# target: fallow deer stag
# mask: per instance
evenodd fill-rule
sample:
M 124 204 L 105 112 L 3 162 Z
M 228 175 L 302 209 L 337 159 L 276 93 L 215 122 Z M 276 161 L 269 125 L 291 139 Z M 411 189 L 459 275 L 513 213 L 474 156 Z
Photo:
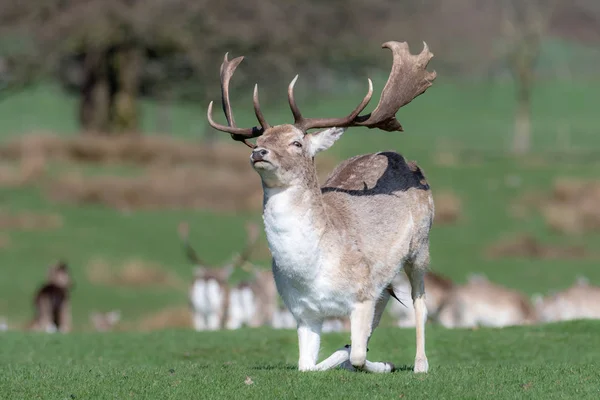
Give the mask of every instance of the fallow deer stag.
M 272 266 L 277 289 L 296 320 L 299 342 L 299 371 L 325 370 L 340 366 L 375 372 L 392 372 L 394 365 L 384 362 L 371 362 L 366 359 L 367 345 L 373 330 L 378 324 L 389 298 L 393 293 L 392 280 L 404 268 L 410 280 L 416 317 L 416 347 L 415 372 L 425 372 L 429 369 L 425 351 L 424 325 L 426 314 L 423 277 L 429 264 L 429 234 L 434 215 L 434 206 L 429 186 L 421 170 L 398 153 L 391 151 L 355 156 L 338 165 L 323 186 L 319 187 L 314 160 L 315 155 L 333 145 L 348 127 L 377 128 L 386 131 L 403 131 L 395 115 L 398 110 L 426 91 L 436 77 L 436 73 L 427 71 L 426 67 L 433 56 L 425 43 L 420 55 L 412 55 L 406 43 L 389 41 L 382 45 L 393 53 L 393 66 L 378 105 L 372 113 L 360 115 L 372 97 L 373 87 L 370 78 L 368 94 L 348 116 L 341 118 L 307 118 L 302 115 L 294 97 L 295 76 L 288 87 L 288 99 L 295 123 L 270 126 L 260 109 L 257 85 L 254 89 L 253 104 L 260 127 L 242 128 L 236 126 L 230 105 L 229 82 L 243 56 L 229 61 L 226 53 L 221 69 L 222 104 L 228 125 L 218 124 L 212 117 L 213 102 L 208 105 L 208 121 L 213 128 L 230 134 L 234 140 L 241 141 L 253 149 L 250 158 L 251 164 L 261 177 L 264 194 L 263 217 L 267 239 L 273 258 Z M 343 347 L 317 365 L 322 323 L 327 317 L 350 317 L 351 345 Z M 328 128 L 312 134 L 307 132 L 314 128 Z M 255 145 L 247 140 L 258 137 Z

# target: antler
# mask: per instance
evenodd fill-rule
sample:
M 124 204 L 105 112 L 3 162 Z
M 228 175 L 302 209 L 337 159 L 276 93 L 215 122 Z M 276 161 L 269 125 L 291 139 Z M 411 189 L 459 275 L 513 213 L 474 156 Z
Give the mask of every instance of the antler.
M 295 126 L 304 131 L 314 128 L 364 126 L 370 128 L 376 128 L 388 131 L 403 131 L 402 126 L 395 117 L 396 112 L 403 106 L 409 103 L 415 98 L 426 91 L 432 84 L 436 77 L 436 72 L 429 72 L 425 69 L 433 55 L 424 41 L 424 50 L 418 55 L 412 55 L 406 42 L 399 42 L 391 41 L 383 44 L 381 48 L 389 48 L 393 55 L 393 63 L 391 72 L 384 88 L 378 105 L 373 112 L 364 116 L 357 115 L 366 107 L 372 96 L 372 83 L 369 78 L 369 91 L 363 100 L 353 112 L 344 118 L 315 118 L 309 119 L 302 117 L 294 99 L 293 91 L 297 76 L 291 82 L 288 89 L 288 98 L 295 121 Z
M 246 246 L 242 251 L 236 258 L 233 264 L 235 268 L 242 267 L 249 259 L 258 241 L 259 233 L 258 226 L 254 223 L 246 223 L 247 239 Z
M 263 134 L 264 131 L 270 127 L 263 115 L 261 111 L 258 96 L 258 85 L 255 85 L 254 92 L 253 101 L 255 113 L 261 125 L 261 128 L 256 127 L 250 128 L 238 128 L 235 123 L 230 103 L 229 90 L 229 82 L 239 64 L 240 64 L 244 57 L 238 57 L 230 61 L 228 59 L 228 53 L 226 53 L 222 64 L 220 70 L 222 105 L 228 124 L 227 126 L 215 122 L 212 117 L 212 110 L 213 102 L 211 101 L 208 107 L 207 116 L 209 124 L 215 129 L 225 132 L 230 133 L 232 138 L 237 141 L 242 141 L 249 147 L 254 148 L 255 145 L 247 141 L 247 139 L 257 137 Z
M 209 265 L 200 258 L 195 250 L 192 246 L 189 241 L 189 224 L 186 222 L 181 222 L 178 227 L 178 232 L 181 240 L 182 240 L 187 257 L 193 264 L 201 266 L 207 266 Z
M 297 74 L 288 87 L 288 99 L 291 110 L 295 120 L 294 126 L 305 132 L 310 129 L 314 128 L 337 127 L 347 127 L 351 126 L 353 122 L 368 104 L 371 99 L 373 92 L 373 87 L 371 79 L 368 79 L 369 87 L 367 94 L 359 105 L 347 117 L 341 118 L 318 118 L 308 119 L 303 117 L 294 99 L 294 87 L 298 78 Z
M 421 53 L 415 56 L 411 54 L 407 43 L 390 41 L 383 44 L 381 48 L 389 48 L 393 55 L 393 63 L 390 75 L 383 89 L 379 104 L 371 114 L 360 117 L 356 124 L 358 126 L 365 126 L 371 128 L 376 128 L 386 131 L 404 131 L 401 125 L 395 117 L 396 112 L 401 108 L 423 93 L 431 86 L 437 75 L 436 71 L 430 72 L 426 70 L 428 63 L 434 55 L 429 50 L 427 44 L 423 42 L 424 47 Z
M 373 94 L 372 80 L 368 79 L 369 89 L 362 101 L 348 116 L 341 118 L 304 118 L 295 102 L 294 89 L 298 74 L 291 82 L 288 88 L 288 97 L 290 108 L 294 117 L 294 126 L 306 133 L 309 129 L 319 128 L 363 126 L 370 128 L 376 128 L 386 131 L 403 131 L 402 126 L 395 116 L 398 110 L 426 91 L 431 86 L 437 75 L 435 71 L 430 72 L 425 69 L 433 56 L 425 42 L 422 52 L 417 55 L 412 55 L 406 42 L 389 41 L 383 44 L 381 48 L 387 48 L 392 51 L 393 63 L 389 77 L 383 89 L 379 103 L 373 112 L 362 116 L 358 116 L 369 103 Z M 258 86 L 255 85 L 253 97 L 254 110 L 261 127 L 245 128 L 238 128 L 235 124 L 229 100 L 229 82 L 235 70 L 244 57 L 239 57 L 229 61 L 226 53 L 221 68 L 221 84 L 223 109 L 228 122 L 228 126 L 222 125 L 215 122 L 212 117 L 212 101 L 209 105 L 207 115 L 209 123 L 215 129 L 230 133 L 234 140 L 242 141 L 251 148 L 257 147 L 246 140 L 262 135 L 270 127 L 261 111 L 258 96 Z

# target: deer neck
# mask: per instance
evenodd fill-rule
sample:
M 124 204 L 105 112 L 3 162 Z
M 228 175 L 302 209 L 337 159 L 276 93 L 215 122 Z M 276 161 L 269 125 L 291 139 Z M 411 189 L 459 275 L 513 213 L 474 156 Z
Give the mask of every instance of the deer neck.
M 273 188 L 263 187 L 264 192 L 263 215 L 266 235 L 278 272 L 285 274 L 297 280 L 309 281 L 317 275 L 319 266 L 319 260 L 323 256 L 322 251 L 321 240 L 327 228 L 327 219 L 322 197 L 315 174 L 314 178 L 297 185 Z

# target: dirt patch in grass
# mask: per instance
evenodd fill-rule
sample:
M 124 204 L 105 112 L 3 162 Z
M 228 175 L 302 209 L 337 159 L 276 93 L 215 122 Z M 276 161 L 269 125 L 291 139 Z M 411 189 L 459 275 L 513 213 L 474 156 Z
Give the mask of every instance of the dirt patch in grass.
M 541 243 L 538 239 L 528 234 L 519 234 L 511 237 L 500 240 L 486 249 L 486 253 L 487 257 L 495 259 L 500 258 L 523 258 L 549 260 L 562 259 L 587 259 L 597 256 L 597 254 L 592 254 L 582 246 L 550 245 Z
M 437 193 L 434 192 L 435 216 L 434 223 L 440 225 L 451 224 L 456 222 L 461 217 L 462 211 L 462 203 L 459 197 L 451 191 L 441 191 Z
M 593 231 L 600 231 L 600 181 L 581 181 L 560 179 L 555 182 L 550 198 L 541 208 L 543 217 L 550 228 L 555 231 L 566 234 L 580 234 Z
M 11 240 L 9 235 L 5 233 L 0 233 L 0 249 L 5 249 L 9 248 L 11 244 Z
M 134 325 L 136 326 L 131 326 L 127 323 L 127 328 L 131 328 L 142 331 L 149 331 L 179 328 L 192 328 L 192 319 L 190 309 L 184 305 L 179 307 L 171 307 L 163 309 L 155 313 L 149 314 L 141 318 Z
M 63 219 L 61 215 L 55 214 L 46 214 L 30 212 L 29 211 L 13 212 L 4 210 L 0 210 L 0 229 L 5 230 L 20 230 L 27 231 L 50 230 L 60 229 L 63 225 Z
M 16 164 L 0 164 L 0 187 L 22 187 L 36 182 L 45 176 L 47 168 L 46 158 L 35 155 L 30 155 L 24 158 L 23 158 Z
M 119 265 L 112 264 L 100 258 L 97 258 L 90 261 L 86 268 L 87 280 L 94 284 L 111 286 L 132 287 L 159 287 L 179 289 L 184 289 L 188 287 L 183 280 L 173 273 L 162 268 L 156 264 L 137 259 L 131 259 L 126 261 Z
M 600 180 L 556 179 L 550 193 L 536 192 L 528 192 L 511 205 L 508 213 L 515 217 L 521 218 L 531 215 L 535 210 L 539 211 L 550 229 L 559 233 L 571 235 L 577 235 L 600 230 Z
M 46 185 L 45 192 L 52 200 L 72 204 L 99 204 L 123 211 L 146 209 L 178 209 L 187 208 L 208 209 L 220 211 L 231 211 L 257 209 L 262 205 L 262 190 L 258 175 L 248 167 L 241 171 L 234 171 L 217 168 L 213 170 L 194 167 L 179 167 L 165 169 L 153 168 L 141 177 L 126 177 L 108 176 L 86 177 L 80 174 L 63 175 Z
M 51 134 L 29 134 L 4 144 L 0 148 L 0 157 L 5 160 L 18 161 L 33 154 L 44 157 L 51 161 L 67 161 L 81 163 L 112 164 L 159 165 L 164 166 L 186 164 L 229 164 L 233 170 L 248 166 L 249 149 L 237 143 L 217 142 L 209 146 L 197 142 L 180 140 L 171 137 L 154 135 L 109 137 L 101 136 L 77 136 L 63 137 Z

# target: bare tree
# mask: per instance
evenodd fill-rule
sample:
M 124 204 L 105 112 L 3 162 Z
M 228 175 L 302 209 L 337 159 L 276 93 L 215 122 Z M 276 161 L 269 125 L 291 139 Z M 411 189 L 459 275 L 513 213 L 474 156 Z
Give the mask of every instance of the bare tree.
M 535 82 L 535 70 L 541 49 L 542 41 L 548 30 L 555 10 L 559 0 L 505 0 L 503 4 L 503 27 L 505 42 L 505 54 L 508 66 L 515 82 L 516 90 L 516 106 L 512 147 L 512 151 L 516 154 L 524 154 L 530 151 L 532 130 L 531 122 L 532 102 L 532 94 Z

